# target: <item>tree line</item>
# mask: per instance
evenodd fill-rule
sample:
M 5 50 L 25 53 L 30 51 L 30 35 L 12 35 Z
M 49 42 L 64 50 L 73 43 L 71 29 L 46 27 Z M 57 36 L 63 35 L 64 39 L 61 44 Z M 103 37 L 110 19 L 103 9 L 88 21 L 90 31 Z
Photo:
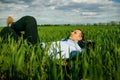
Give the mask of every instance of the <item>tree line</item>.
M 113 21 L 109 22 L 104 22 L 94 23 L 90 24 L 92 23 L 80 24 L 43 24 L 37 26 L 48 26 L 46 27 L 51 26 L 120 26 L 120 21 Z

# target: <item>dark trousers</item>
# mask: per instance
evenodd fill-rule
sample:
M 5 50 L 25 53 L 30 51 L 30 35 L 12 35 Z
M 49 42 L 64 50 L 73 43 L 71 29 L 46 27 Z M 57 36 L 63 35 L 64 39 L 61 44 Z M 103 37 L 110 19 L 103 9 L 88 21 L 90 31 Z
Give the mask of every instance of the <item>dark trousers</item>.
M 12 22 L 11 28 L 15 31 L 17 35 L 21 37 L 22 36 L 21 32 L 23 31 L 24 32 L 23 37 L 23 39 L 27 39 L 28 42 L 33 44 L 37 44 L 35 43 L 39 42 L 39 37 L 37 27 L 37 23 L 35 18 L 31 16 L 25 16 L 21 18 L 17 21 L 13 23 Z
M 11 39 L 12 38 L 16 41 L 18 41 L 18 37 L 19 37 L 14 30 L 10 27 L 5 27 L 1 30 L 0 35 L 0 36 L 2 40 L 2 42 L 8 42 L 9 37 Z

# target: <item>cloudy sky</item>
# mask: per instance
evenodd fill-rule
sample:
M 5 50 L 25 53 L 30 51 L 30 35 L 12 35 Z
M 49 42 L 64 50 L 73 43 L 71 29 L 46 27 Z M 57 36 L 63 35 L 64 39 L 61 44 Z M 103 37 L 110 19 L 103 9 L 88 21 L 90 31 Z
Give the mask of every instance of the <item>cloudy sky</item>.
M 95 23 L 102 22 L 116 21 L 120 21 L 120 0 L 0 0 L 0 26 L 5 26 L 6 24 L 6 18 L 9 16 L 15 17 L 14 18 L 15 21 L 22 17 L 22 16 L 29 15 L 34 16 L 36 19 L 38 24 L 73 24 Z

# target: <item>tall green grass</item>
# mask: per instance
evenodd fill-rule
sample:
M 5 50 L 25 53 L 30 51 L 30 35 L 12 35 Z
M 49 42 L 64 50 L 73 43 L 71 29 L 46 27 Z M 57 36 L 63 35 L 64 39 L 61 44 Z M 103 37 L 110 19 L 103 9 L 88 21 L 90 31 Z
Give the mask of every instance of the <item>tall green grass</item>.
M 83 54 L 77 56 L 76 60 L 71 60 L 70 58 L 69 62 L 68 66 L 65 65 L 66 61 L 61 59 L 60 60 L 54 59 L 54 60 L 49 58 L 47 54 L 48 48 L 49 50 L 49 44 L 43 51 L 38 43 L 36 46 L 28 45 L 26 41 L 20 40 L 16 43 L 13 39 L 8 39 L 8 43 L 1 43 L 2 41 L 0 37 L 0 79 L 5 80 L 31 80 L 67 80 L 65 79 L 72 80 L 81 80 L 78 78 L 82 77 L 82 79 L 97 80 L 119 80 L 120 78 L 120 34 L 120 28 L 118 27 L 98 27 L 90 26 L 92 27 L 76 26 L 69 26 L 63 27 L 65 26 L 59 27 L 53 27 L 51 26 L 47 27 L 43 27 L 39 26 L 38 29 L 39 34 L 41 43 L 42 42 L 50 42 L 60 40 L 64 38 L 68 37 L 69 33 L 75 29 L 79 29 L 83 30 L 86 39 L 89 39 L 94 41 L 96 45 L 94 50 L 90 48 L 89 54 L 84 50 Z M 66 71 L 68 71 L 68 67 L 69 65 L 69 72 Z

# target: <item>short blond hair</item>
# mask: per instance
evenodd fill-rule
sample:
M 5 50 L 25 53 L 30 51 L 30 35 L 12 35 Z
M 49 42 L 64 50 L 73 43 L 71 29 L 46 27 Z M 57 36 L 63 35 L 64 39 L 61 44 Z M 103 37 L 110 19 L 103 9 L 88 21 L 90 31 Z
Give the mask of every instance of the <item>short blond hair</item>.
M 14 19 L 10 16 L 8 16 L 7 21 L 7 25 L 8 27 L 12 24 L 10 23 L 13 23 Z

